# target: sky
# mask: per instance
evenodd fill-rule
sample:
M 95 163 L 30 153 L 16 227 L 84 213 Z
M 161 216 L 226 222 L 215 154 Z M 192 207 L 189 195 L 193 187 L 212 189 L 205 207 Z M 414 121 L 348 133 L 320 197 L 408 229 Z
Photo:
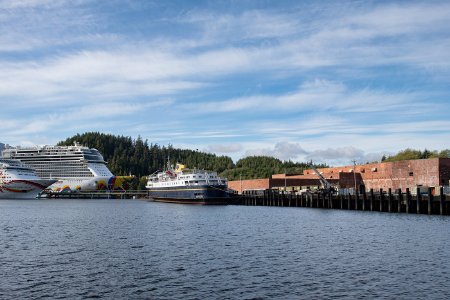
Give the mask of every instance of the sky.
M 142 138 L 150 143 L 204 151 L 232 157 L 235 161 L 249 155 L 270 155 L 283 160 L 323 162 L 334 165 L 373 161 L 406 148 L 440 150 L 450 147 L 450 1 L 247 1 L 243 0 L 189 1 L 164 1 L 16 0 L 0 0 L 0 142 L 12 145 L 32 145 L 53 144 L 79 133 L 93 131 Z

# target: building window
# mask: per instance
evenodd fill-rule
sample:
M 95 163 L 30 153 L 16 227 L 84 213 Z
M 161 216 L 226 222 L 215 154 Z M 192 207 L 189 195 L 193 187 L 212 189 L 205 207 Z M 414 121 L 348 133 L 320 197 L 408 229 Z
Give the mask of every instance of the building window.
M 413 172 L 409 172 L 409 176 L 413 176 L 414 175 Z

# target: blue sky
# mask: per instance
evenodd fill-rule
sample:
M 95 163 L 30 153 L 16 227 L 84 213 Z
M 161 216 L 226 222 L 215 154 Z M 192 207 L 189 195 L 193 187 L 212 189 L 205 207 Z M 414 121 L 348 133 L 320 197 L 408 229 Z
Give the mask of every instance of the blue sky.
M 97 131 L 147 139 L 152 143 L 206 151 L 238 159 L 245 156 L 259 154 L 297 161 L 310 159 L 335 165 L 348 163 L 353 159 L 363 162 L 379 159 L 383 153 L 394 153 L 408 147 L 419 149 L 450 149 L 450 3 L 445 1 L 116 1 L 0 0 L 0 141 L 12 145 L 53 144 L 77 133 Z

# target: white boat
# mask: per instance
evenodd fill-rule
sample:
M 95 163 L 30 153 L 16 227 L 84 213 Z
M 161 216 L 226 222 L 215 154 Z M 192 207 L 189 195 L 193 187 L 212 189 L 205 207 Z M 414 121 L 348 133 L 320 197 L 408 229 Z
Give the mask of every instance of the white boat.
M 89 148 L 76 143 L 72 146 L 44 146 L 8 148 L 3 151 L 3 158 L 17 159 L 27 166 L 33 168 L 40 177 L 44 179 L 54 179 L 56 182 L 50 186 L 48 190 L 52 192 L 78 192 L 104 190 L 124 190 L 128 188 L 133 176 L 114 176 L 108 168 L 106 162 L 97 149 Z
M 228 191 L 226 179 L 220 178 L 216 172 L 196 169 L 186 169 L 184 165 L 177 163 L 175 168 L 168 166 L 165 171 L 155 173 L 149 176 L 146 187 L 149 192 L 149 196 L 156 201 L 180 203 L 201 204 L 227 204 L 229 200 L 230 195 Z
M 39 193 L 40 192 L 52 184 L 57 180 L 45 179 L 40 178 L 33 169 L 25 166 L 18 160 L 0 158 L 0 199 L 25 199 L 36 198 Z

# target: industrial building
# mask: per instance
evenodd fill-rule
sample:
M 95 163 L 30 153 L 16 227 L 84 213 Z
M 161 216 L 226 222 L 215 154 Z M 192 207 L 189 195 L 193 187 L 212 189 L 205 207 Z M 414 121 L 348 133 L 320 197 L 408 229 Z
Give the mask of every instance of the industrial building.
M 361 165 L 354 165 L 326 168 L 321 168 L 317 170 L 326 180 L 340 190 L 345 190 L 352 193 L 356 190 L 360 192 L 372 190 L 385 190 L 392 189 L 392 191 L 400 189 L 404 192 L 407 188 L 414 193 L 418 187 L 425 189 L 432 188 L 433 193 L 437 193 L 440 186 L 444 186 L 446 191 L 449 190 L 450 170 L 450 158 L 430 158 L 432 159 L 403 160 L 405 161 L 373 163 Z M 244 191 L 255 190 L 275 189 L 291 191 L 298 191 L 308 189 L 317 189 L 322 185 L 318 175 L 317 176 L 312 168 L 304 171 L 302 175 L 273 174 L 271 178 L 263 179 L 229 181 L 229 187 L 239 193 Z

